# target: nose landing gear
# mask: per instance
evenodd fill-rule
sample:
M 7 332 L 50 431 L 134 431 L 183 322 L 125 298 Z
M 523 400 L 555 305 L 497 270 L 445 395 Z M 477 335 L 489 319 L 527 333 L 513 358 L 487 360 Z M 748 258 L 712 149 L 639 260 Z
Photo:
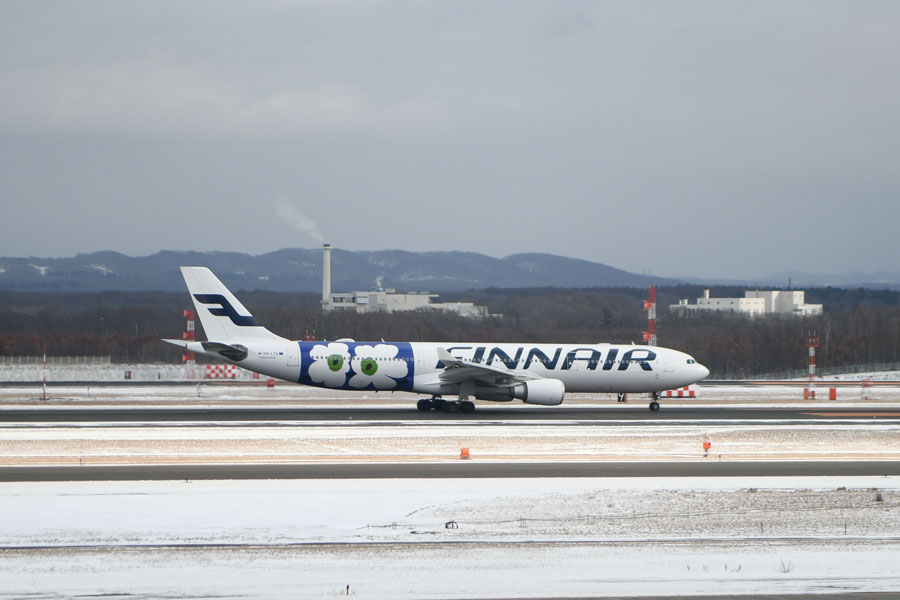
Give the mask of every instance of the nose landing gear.
M 649 405 L 649 409 L 654 412 L 658 411 L 660 409 L 660 405 L 658 401 L 659 397 L 659 392 L 652 392 L 652 399 Z

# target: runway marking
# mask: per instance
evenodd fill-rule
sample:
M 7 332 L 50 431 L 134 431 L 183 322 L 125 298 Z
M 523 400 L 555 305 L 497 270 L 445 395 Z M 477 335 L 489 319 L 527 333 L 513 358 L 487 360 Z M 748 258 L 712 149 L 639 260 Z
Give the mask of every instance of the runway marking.
M 880 416 L 889 417 L 900 417 L 900 412 L 813 412 L 809 413 L 802 413 L 802 414 L 815 416 L 830 417 L 882 417 Z

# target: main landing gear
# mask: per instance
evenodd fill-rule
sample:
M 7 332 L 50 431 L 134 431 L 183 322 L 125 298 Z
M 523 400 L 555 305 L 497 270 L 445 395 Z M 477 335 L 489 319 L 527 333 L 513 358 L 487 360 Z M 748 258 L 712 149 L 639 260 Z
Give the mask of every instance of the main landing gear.
M 420 399 L 417 403 L 417 410 L 426 412 L 432 409 L 439 412 L 445 412 L 452 413 L 461 412 L 465 414 L 470 414 L 475 412 L 475 404 L 470 401 L 446 401 L 439 397 L 434 397 L 430 399 Z

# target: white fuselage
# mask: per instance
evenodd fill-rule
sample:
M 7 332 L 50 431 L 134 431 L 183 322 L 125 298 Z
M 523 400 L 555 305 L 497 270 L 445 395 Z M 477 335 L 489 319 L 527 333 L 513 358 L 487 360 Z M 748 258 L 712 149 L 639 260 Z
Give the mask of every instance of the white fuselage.
M 655 346 L 603 344 L 585 344 L 361 342 L 347 341 L 325 342 L 249 340 L 231 340 L 226 343 L 246 348 L 248 356 L 240 360 L 225 360 L 253 371 L 292 382 L 333 389 L 389 391 L 406 391 L 434 396 L 459 394 L 461 383 L 445 376 L 445 367 L 439 359 L 439 348 L 468 364 L 493 368 L 491 372 L 469 384 L 468 393 L 476 397 L 493 396 L 504 386 L 504 373 L 520 378 L 553 379 L 561 381 L 566 392 L 577 393 L 616 392 L 620 393 L 657 392 L 695 383 L 708 375 L 708 370 L 684 352 Z M 192 342 L 189 349 L 222 359 L 221 353 L 203 351 L 200 342 Z

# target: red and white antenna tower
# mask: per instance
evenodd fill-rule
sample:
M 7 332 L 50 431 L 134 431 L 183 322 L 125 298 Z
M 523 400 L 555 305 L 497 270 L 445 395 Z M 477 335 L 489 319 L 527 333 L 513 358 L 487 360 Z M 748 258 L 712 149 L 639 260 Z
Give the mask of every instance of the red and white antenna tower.
M 46 345 L 46 341 L 43 344 L 43 387 L 42 385 L 43 393 L 42 397 L 45 402 L 47 399 L 47 362 Z
M 195 341 L 195 312 L 192 310 L 184 310 L 183 315 L 186 319 L 186 328 L 182 338 L 186 341 Z M 192 351 L 186 351 L 182 356 L 184 362 L 187 368 L 189 378 L 193 378 L 195 361 L 195 353 Z
M 811 331 L 808 335 L 806 344 L 808 348 L 809 360 L 809 380 L 807 392 L 810 399 L 815 399 L 815 353 L 820 341 L 819 337 L 816 332 Z
M 648 299 L 643 304 L 644 310 L 648 311 L 648 331 L 643 332 L 643 339 L 648 345 L 653 346 L 657 345 L 656 324 L 656 293 L 655 286 L 651 285 L 648 294 Z

